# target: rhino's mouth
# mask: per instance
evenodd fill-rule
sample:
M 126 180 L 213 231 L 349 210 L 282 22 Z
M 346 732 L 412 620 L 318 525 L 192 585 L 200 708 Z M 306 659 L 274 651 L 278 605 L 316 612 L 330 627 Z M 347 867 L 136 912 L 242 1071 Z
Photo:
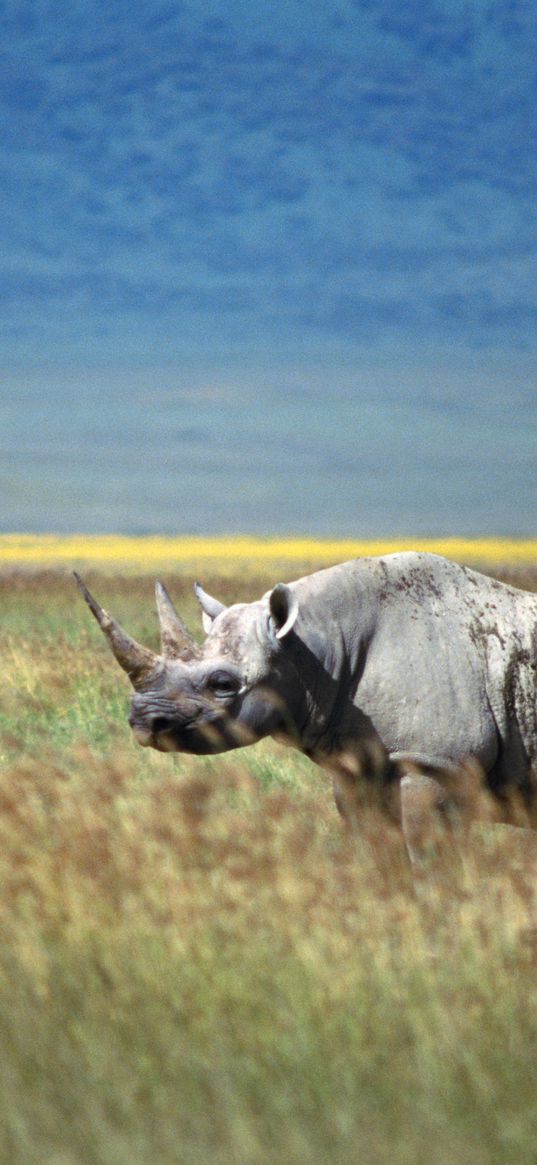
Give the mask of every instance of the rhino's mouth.
M 170 727 L 153 734 L 153 738 L 150 742 L 151 746 L 162 752 L 182 752 L 199 755 L 215 754 L 229 749 L 235 746 L 231 734 L 223 730 L 225 725 L 207 724 L 176 728 Z
M 252 737 L 244 728 L 223 712 L 209 718 L 195 717 L 187 722 L 171 715 L 157 715 L 150 719 L 140 718 L 132 714 L 129 718 L 134 736 L 141 747 L 151 747 L 161 752 L 181 752 L 199 755 L 214 754 L 241 746 L 251 742 Z

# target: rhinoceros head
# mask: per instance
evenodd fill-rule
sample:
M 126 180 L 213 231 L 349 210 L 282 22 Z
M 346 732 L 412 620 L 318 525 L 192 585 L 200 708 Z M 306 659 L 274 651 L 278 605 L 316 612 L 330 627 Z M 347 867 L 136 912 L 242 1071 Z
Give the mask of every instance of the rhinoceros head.
M 161 649 L 158 654 L 138 644 L 95 600 L 76 573 L 77 582 L 117 661 L 129 677 L 135 690 L 128 720 L 139 743 L 163 751 L 180 751 L 199 754 L 219 752 L 249 744 L 273 732 L 289 729 L 293 679 L 283 657 L 282 642 L 291 630 L 298 614 L 298 603 L 290 587 L 280 583 L 259 602 L 234 605 L 228 608 L 207 594 L 198 583 L 195 588 L 202 610 L 203 625 L 207 635 L 202 647 L 196 643 L 178 614 L 167 591 L 161 583 L 156 583 L 156 599 L 161 631 Z

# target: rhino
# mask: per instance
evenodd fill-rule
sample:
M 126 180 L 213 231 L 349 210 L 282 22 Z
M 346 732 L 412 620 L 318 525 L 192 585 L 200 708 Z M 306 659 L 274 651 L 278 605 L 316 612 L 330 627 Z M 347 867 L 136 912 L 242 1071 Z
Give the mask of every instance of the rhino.
M 419 862 L 429 821 L 446 812 L 468 757 L 478 767 L 501 820 L 508 820 L 513 797 L 530 810 L 537 791 L 537 597 L 432 553 L 405 552 L 357 559 L 318 571 L 288 584 L 278 583 L 257 601 L 225 606 L 195 583 L 206 639 L 200 647 L 181 620 L 163 583 L 155 584 L 162 648 L 158 654 L 137 643 L 100 607 L 77 574 L 77 582 L 114 655 L 135 688 L 128 719 L 137 742 L 164 752 L 217 754 L 272 736 L 292 744 L 331 772 L 336 804 L 350 822 L 357 802 L 348 793 L 358 778 L 373 779 L 381 792 L 395 793 L 396 811 L 412 862 Z

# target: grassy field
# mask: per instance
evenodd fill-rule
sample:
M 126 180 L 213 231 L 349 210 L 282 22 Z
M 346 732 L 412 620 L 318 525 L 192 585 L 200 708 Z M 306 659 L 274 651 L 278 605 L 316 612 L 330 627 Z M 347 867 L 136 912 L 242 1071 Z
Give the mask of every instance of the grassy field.
M 217 759 L 177 759 L 140 749 L 131 741 L 126 720 L 129 690 L 66 571 L 68 557 L 5 560 L 0 579 L 2 646 L 0 833 L 0 1162 L 9 1165 L 356 1165 L 535 1165 L 537 1137 L 537 852 L 527 834 L 484 828 L 432 887 L 426 903 L 416 903 L 401 842 L 387 821 L 366 805 L 360 837 L 343 834 L 325 777 L 303 758 L 269 743 Z M 133 559 L 94 559 L 86 551 L 91 585 L 102 602 L 144 643 L 157 644 L 150 562 L 139 577 Z M 276 555 L 197 563 L 205 585 L 225 600 L 255 597 L 278 577 L 291 578 L 316 550 L 286 560 L 281 547 Z M 193 629 L 200 624 L 192 594 L 192 561 L 169 558 L 166 580 Z M 528 555 L 513 564 L 498 559 L 497 572 L 537 589 L 537 572 Z

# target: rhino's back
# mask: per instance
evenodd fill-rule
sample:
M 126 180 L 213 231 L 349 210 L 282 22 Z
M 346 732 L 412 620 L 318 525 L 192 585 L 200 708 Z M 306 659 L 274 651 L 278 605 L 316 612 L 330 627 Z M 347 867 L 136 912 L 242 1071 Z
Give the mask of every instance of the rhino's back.
M 488 770 L 495 764 L 516 720 L 527 751 L 531 753 L 537 739 L 535 716 L 537 598 L 435 555 L 411 552 L 358 560 L 336 569 L 329 585 L 340 592 L 336 606 L 347 625 L 357 679 L 355 702 L 370 717 L 389 751 L 429 752 L 456 761 L 472 753 Z

